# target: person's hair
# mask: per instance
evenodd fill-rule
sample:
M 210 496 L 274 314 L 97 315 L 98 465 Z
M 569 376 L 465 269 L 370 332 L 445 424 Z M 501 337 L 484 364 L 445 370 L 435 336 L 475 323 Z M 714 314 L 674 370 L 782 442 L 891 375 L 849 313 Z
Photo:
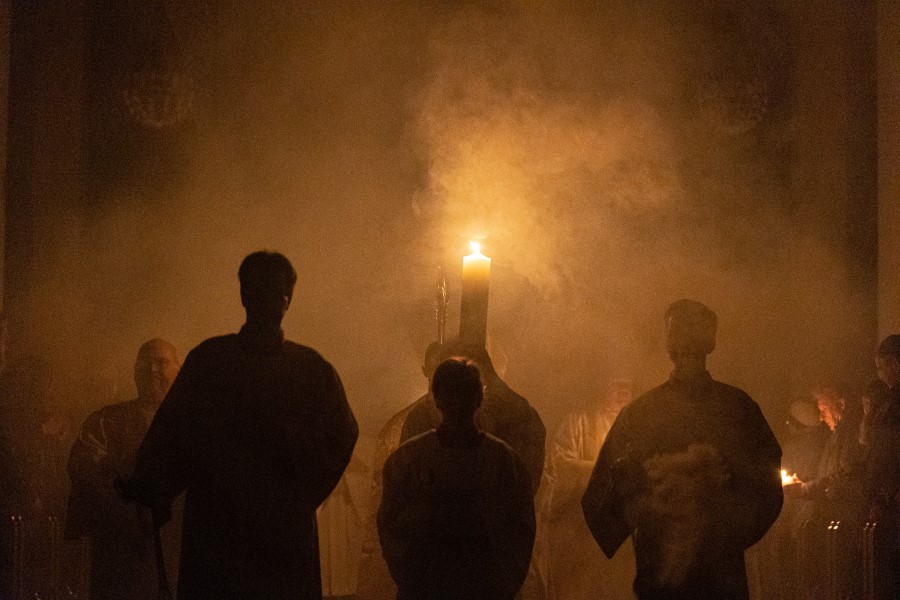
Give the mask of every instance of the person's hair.
M 668 330 L 673 321 L 679 324 L 682 331 L 687 332 L 692 345 L 698 350 L 708 354 L 714 350 L 716 342 L 717 322 L 717 314 L 703 303 L 690 299 L 681 299 L 670 304 L 665 313 L 664 318 Z
M 257 251 L 246 256 L 239 267 L 238 276 L 242 291 L 260 287 L 279 286 L 290 296 L 297 281 L 297 274 L 289 260 L 283 255 L 277 252 Z
M 453 357 L 463 357 L 472 361 L 480 368 L 482 372 L 490 374 L 494 373 L 494 369 L 492 361 L 485 347 L 481 344 L 464 340 L 458 338 L 454 338 L 446 342 L 441 348 L 441 358 L 445 359 Z
M 483 390 L 481 378 L 478 368 L 474 362 L 462 357 L 453 357 L 445 360 L 439 364 L 432 378 L 431 386 L 432 392 L 439 409 L 443 411 L 448 410 L 454 412 L 469 412 L 474 413 L 482 400 Z
M 900 334 L 895 334 L 887 336 L 879 345 L 877 352 L 880 357 L 885 358 L 893 358 L 900 361 Z

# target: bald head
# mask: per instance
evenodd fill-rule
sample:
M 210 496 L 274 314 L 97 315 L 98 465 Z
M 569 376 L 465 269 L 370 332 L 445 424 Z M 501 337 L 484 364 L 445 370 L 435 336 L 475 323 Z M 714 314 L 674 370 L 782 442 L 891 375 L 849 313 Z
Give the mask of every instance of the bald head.
M 139 399 L 146 403 L 156 405 L 161 403 L 178 374 L 180 363 L 176 348 L 168 341 L 158 338 L 154 338 L 143 344 L 138 352 L 134 368 L 134 377 Z

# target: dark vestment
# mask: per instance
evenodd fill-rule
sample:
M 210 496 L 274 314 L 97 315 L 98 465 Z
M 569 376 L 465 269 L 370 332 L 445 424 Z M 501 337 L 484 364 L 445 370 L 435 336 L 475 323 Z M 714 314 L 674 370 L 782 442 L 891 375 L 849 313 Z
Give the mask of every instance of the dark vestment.
M 900 457 L 900 386 L 891 390 L 889 401 L 884 404 L 873 419 L 871 435 L 872 439 L 867 466 L 866 483 L 867 496 L 870 505 L 881 507 L 885 513 L 900 520 Z M 896 547 L 900 549 L 900 535 L 897 535 Z M 900 526 L 896 531 L 900 534 Z
M 471 447 L 456 448 L 443 446 L 436 431 L 430 431 L 405 442 L 388 459 L 383 472 L 383 495 L 378 514 L 378 530 L 385 559 L 398 588 L 397 600 L 512 600 L 527 576 L 535 534 L 535 517 L 530 478 L 525 466 L 508 445 L 495 437 L 482 433 Z
M 759 540 L 777 517 L 784 501 L 779 473 L 781 449 L 755 402 L 742 390 L 713 380 L 707 372 L 692 382 L 673 379 L 636 399 L 619 414 L 603 446 L 582 503 L 587 523 L 604 552 L 611 557 L 630 534 L 633 538 L 637 565 L 635 589 L 639 599 L 730 600 L 749 598 L 743 551 Z
M 104 407 L 87 418 L 71 449 L 68 465 L 71 487 L 65 530 L 66 538 L 74 539 L 84 536 L 91 540 L 90 600 L 118 600 L 125 598 L 136 600 L 150 600 L 155 597 L 158 587 L 151 518 L 148 510 L 134 504 L 125 504 L 119 497 L 114 486 L 115 479 L 126 480 L 133 475 L 137 451 L 148 429 L 155 407 L 147 407 L 138 400 L 131 400 Z M 178 522 L 174 520 L 163 531 L 170 577 L 174 582 L 173 569 L 177 558 Z
M 149 490 L 155 503 L 168 501 L 186 489 L 178 599 L 182 600 L 206 599 L 322 599 L 315 511 L 336 485 L 350 459 L 359 431 L 334 368 L 312 349 L 272 336 L 263 338 L 244 327 L 239 334 L 209 339 L 191 351 L 171 389 L 156 415 L 138 454 L 135 488 Z
M 481 405 L 475 416 L 476 423 L 479 429 L 502 440 L 511 447 L 526 466 L 530 475 L 533 494 L 537 491 L 543 469 L 546 431 L 542 421 L 536 410 L 528 403 L 526 399 L 513 391 L 498 378 L 494 383 L 488 386 Z M 431 395 L 427 395 L 414 405 L 407 416 L 402 429 L 401 443 L 437 427 L 441 421 L 441 415 Z
M 872 422 L 871 442 L 866 475 L 866 493 L 869 505 L 879 513 L 878 524 L 879 531 L 876 576 L 877 597 L 881 600 L 893 600 L 900 597 L 900 385 L 890 390 L 890 398 L 879 410 Z

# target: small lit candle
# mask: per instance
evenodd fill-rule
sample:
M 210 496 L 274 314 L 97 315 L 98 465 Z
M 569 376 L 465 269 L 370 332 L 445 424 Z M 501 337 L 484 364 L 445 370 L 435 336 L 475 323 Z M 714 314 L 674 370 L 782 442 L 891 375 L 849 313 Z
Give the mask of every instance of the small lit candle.
M 482 254 L 480 246 L 477 242 L 470 242 L 472 253 L 463 257 L 461 306 L 460 315 L 460 338 L 470 342 L 474 342 L 484 345 L 486 341 L 487 315 L 490 277 L 491 259 Z
M 794 475 L 788 475 L 787 469 L 781 469 L 781 475 L 782 485 L 785 486 L 800 482 L 795 473 Z

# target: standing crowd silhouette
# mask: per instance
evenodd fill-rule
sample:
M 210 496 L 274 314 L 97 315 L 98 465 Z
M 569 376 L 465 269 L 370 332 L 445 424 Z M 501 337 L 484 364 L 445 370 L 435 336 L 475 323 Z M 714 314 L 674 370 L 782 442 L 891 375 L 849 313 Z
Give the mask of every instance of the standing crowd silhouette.
M 238 333 L 207 339 L 181 358 L 168 341 L 152 338 L 139 348 L 133 369 L 137 398 L 104 404 L 74 429 L 48 403 L 46 365 L 34 360 L 6 365 L 0 377 L 0 508 L 3 512 L 0 599 L 69 599 L 83 593 L 92 600 L 148 600 L 172 596 L 184 600 L 352 599 L 369 600 L 578 600 L 582 598 L 658 600 L 741 600 L 797 597 L 895 600 L 900 597 L 900 335 L 887 336 L 875 351 L 877 376 L 857 398 L 831 381 L 791 404 L 787 432 L 778 440 L 757 405 L 745 391 L 713 379 L 705 364 L 716 346 L 717 316 L 708 306 L 688 298 L 671 303 L 662 318 L 672 373 L 658 386 L 635 398 L 627 372 L 606 376 L 604 396 L 568 414 L 549 440 L 539 413 L 504 382 L 484 344 L 461 338 L 428 345 L 422 365 L 429 392 L 393 416 L 378 434 L 371 463 L 361 457 L 358 427 L 336 369 L 315 350 L 285 339 L 281 323 L 292 302 L 297 275 L 288 258 L 264 250 L 247 255 L 239 267 L 240 298 L 247 317 Z M 86 581 L 79 581 L 78 561 L 88 564 Z M 360 482 L 372 484 L 360 495 Z

